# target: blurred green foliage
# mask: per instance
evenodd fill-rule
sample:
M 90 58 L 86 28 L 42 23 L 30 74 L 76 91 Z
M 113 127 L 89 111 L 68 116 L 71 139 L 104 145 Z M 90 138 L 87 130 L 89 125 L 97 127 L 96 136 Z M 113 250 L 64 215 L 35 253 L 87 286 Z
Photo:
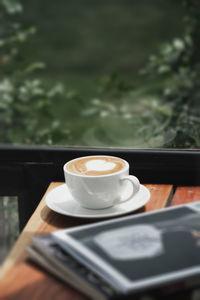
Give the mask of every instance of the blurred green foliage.
M 121 55 L 122 62 L 122 69 L 115 63 L 115 67 L 112 71 L 112 64 L 106 63 L 109 67 L 105 70 L 108 75 L 104 76 L 91 87 L 92 92 L 83 94 L 77 89 L 72 89 L 69 85 L 65 88 L 59 83 L 55 85 L 54 80 L 41 79 L 38 71 L 45 68 L 44 62 L 36 62 L 32 54 L 35 28 L 21 24 L 19 15 L 23 15 L 23 8 L 19 0 L 1 0 L 0 5 L 0 20 L 3 25 L 0 30 L 0 142 L 5 143 L 23 144 L 68 145 L 147 148 L 163 147 L 194 148 L 199 147 L 199 91 L 199 60 L 198 56 L 199 42 L 199 23 L 198 4 L 197 0 L 177 1 L 179 7 L 185 6 L 185 30 L 183 36 L 176 38 L 170 43 L 162 44 L 158 50 L 158 54 L 150 56 L 149 62 L 141 72 L 141 79 L 131 80 L 127 78 L 133 75 L 129 72 L 133 66 L 129 62 L 135 60 L 139 67 L 144 58 L 138 63 L 135 57 Z M 78 69 L 82 64 L 79 81 L 84 81 L 84 72 L 91 72 L 91 63 L 94 53 L 99 56 L 105 54 L 94 40 L 88 39 L 85 31 L 86 49 L 81 49 L 77 43 L 77 52 L 70 52 L 70 42 L 68 55 L 72 64 L 79 61 Z M 55 53 L 51 58 L 55 65 L 61 55 L 60 64 L 64 60 L 61 40 L 58 40 L 54 49 Z M 103 2 L 102 17 L 106 12 L 106 8 L 110 12 L 116 11 L 120 6 L 107 5 Z M 85 51 L 89 56 L 86 60 L 87 66 L 80 63 L 81 55 Z M 113 40 L 119 38 L 119 23 L 115 24 Z M 76 12 L 84 12 L 70 2 L 78 21 L 80 16 Z M 113 60 L 117 63 L 117 51 L 113 51 L 112 56 L 108 55 L 109 61 Z M 94 17 L 92 8 L 86 11 L 91 23 Z M 127 76 L 124 77 L 118 74 L 123 73 L 123 66 L 127 71 Z M 96 62 L 101 64 L 104 58 L 96 57 Z M 130 26 L 131 9 L 126 21 Z M 43 51 L 43 60 L 48 52 L 46 47 Z M 119 51 L 123 52 L 123 41 L 119 46 Z M 110 48 L 113 42 L 108 39 L 107 44 Z M 68 28 L 67 34 L 72 34 L 72 28 Z M 146 41 L 147 45 L 152 40 L 152 36 Z M 43 73 L 48 78 L 48 70 Z M 53 37 L 60 36 L 54 32 Z M 68 75 L 71 70 L 69 65 Z M 37 2 L 43 7 L 43 3 Z M 86 31 L 91 28 L 85 27 Z M 62 38 L 67 40 L 67 36 Z M 41 47 L 42 43 L 37 44 Z M 90 44 L 93 41 L 92 48 Z M 80 39 L 84 38 L 80 35 Z
M 134 0 L 79 0 L 75 1 L 71 0 L 65 1 L 43 0 L 23 0 L 24 11 L 21 15 L 21 19 L 25 25 L 32 24 L 36 24 L 38 34 L 32 37 L 31 42 L 34 50 L 33 55 L 34 55 L 47 63 L 48 67 L 44 73 L 45 78 L 50 78 L 61 80 L 67 85 L 73 86 L 76 90 L 81 86 L 81 91 L 87 92 L 84 87 L 86 87 L 91 90 L 91 85 L 95 83 L 93 78 L 97 80 L 103 76 L 115 73 L 119 74 L 129 82 L 135 80 L 138 71 L 147 61 L 149 54 L 154 52 L 158 43 L 168 40 L 175 36 L 179 36 L 183 32 L 181 19 L 183 15 L 183 10 L 180 4 L 176 4 L 173 0 L 142 0 L 138 1 Z
M 27 41 L 35 32 L 35 27 L 23 28 L 18 21 L 17 14 L 22 12 L 22 7 L 19 1 L 15 0 L 3 0 L 0 4 L 0 21 L 2 25 L 0 31 L 0 129 L 0 140 L 2 143 L 23 144 L 48 144 L 57 143 L 62 136 L 68 135 L 68 132 L 62 130 L 59 126 L 59 121 L 54 118 L 50 108 L 59 98 L 62 93 L 62 88 L 58 85 L 53 86 L 49 89 L 44 85 L 43 81 L 33 76 L 35 71 L 44 67 L 44 64 L 40 62 L 32 62 L 26 54 L 27 48 Z
M 200 45 L 200 2 L 197 0 L 184 0 L 182 3 L 185 9 L 184 27 L 185 31 L 182 37 L 174 39 L 171 43 L 166 43 L 161 46 L 158 54 L 150 57 L 149 63 L 143 72 L 154 78 L 167 78 L 167 84 L 161 87 L 160 92 L 164 101 L 172 105 L 172 112 L 169 119 L 168 128 L 174 131 L 174 139 L 169 143 L 168 147 L 181 148 L 200 148 L 200 64 L 200 57 L 199 53 Z

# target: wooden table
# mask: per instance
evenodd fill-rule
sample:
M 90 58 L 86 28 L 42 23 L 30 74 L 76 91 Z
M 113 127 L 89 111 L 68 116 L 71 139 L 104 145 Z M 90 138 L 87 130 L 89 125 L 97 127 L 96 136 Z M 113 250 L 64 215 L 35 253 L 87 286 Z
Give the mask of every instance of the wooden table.
M 26 245 L 30 243 L 33 236 L 41 234 L 47 234 L 55 230 L 84 224 L 95 221 L 79 219 L 60 215 L 50 210 L 45 204 L 45 194 L 41 201 L 21 234 L 0 270 L 0 300 L 11 299 L 19 300 L 36 299 L 54 299 L 58 300 L 65 299 L 82 300 L 86 298 L 75 290 L 59 281 L 27 260 L 25 250 Z M 176 205 L 200 200 L 200 187 L 174 187 L 170 185 L 144 184 L 150 190 L 151 194 L 150 200 L 145 207 L 133 213 L 146 212 L 159 209 L 163 209 L 167 206 Z M 46 193 L 48 192 L 62 183 L 51 183 Z

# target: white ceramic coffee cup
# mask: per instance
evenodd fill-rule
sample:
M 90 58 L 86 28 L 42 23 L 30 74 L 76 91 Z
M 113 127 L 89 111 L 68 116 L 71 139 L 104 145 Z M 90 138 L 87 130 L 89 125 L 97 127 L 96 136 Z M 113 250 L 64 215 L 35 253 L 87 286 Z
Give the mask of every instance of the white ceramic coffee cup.
M 128 162 L 120 158 L 117 158 L 124 162 L 124 167 L 120 171 L 113 173 L 104 175 L 96 176 L 91 176 L 74 173 L 70 172 L 67 168 L 67 165 L 73 161 L 86 157 L 80 157 L 66 163 L 63 167 L 65 180 L 68 188 L 71 194 L 76 201 L 83 207 L 91 209 L 102 209 L 116 205 L 120 203 L 128 200 L 134 196 L 138 192 L 140 188 L 140 183 L 137 177 L 129 174 L 129 166 Z M 130 193 L 124 200 L 123 196 L 127 189 L 128 184 L 132 186 Z M 115 158 L 117 157 L 102 155 L 98 155 L 101 157 L 111 157 Z M 94 156 L 87 156 L 91 158 L 98 156 L 96 155 Z

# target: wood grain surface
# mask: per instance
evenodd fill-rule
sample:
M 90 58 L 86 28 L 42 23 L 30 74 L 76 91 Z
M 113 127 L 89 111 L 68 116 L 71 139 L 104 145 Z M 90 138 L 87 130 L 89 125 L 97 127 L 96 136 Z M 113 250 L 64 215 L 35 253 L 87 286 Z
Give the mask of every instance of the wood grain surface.
M 17 299 L 23 300 L 32 299 L 46 299 L 50 300 L 56 298 L 57 300 L 68 299 L 86 299 L 86 297 L 47 273 L 32 263 L 28 261 L 25 251 L 25 247 L 30 243 L 33 236 L 41 234 L 46 234 L 58 229 L 71 227 L 83 224 L 87 224 L 90 222 L 94 222 L 93 220 L 81 219 L 60 215 L 50 210 L 45 203 L 45 197 L 48 192 L 62 183 L 55 183 L 51 183 L 45 194 L 17 241 L 1 268 L 0 271 L 0 300 Z M 175 201 L 173 198 L 173 185 L 166 185 L 146 184 L 145 186 L 148 188 L 151 194 L 151 198 L 145 207 L 133 213 L 138 213 L 146 211 L 150 211 L 164 208 L 172 203 L 174 205 L 183 201 L 182 196 L 179 196 L 182 190 L 182 195 L 190 195 L 192 201 L 200 191 L 193 188 L 193 193 L 188 191 L 190 191 L 191 187 L 178 191 L 178 188 L 175 195 Z
M 177 205 L 184 204 L 192 202 L 199 201 L 200 199 L 200 187 L 194 186 L 185 186 L 183 187 L 178 187 L 175 192 L 174 196 L 172 200 L 172 205 Z

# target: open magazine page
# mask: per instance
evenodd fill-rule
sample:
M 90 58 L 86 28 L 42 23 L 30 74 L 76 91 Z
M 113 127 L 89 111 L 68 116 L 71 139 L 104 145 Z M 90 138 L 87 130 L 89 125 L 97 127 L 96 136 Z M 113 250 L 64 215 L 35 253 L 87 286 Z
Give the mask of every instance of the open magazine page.
M 200 216 L 199 211 L 194 209 L 190 205 L 171 208 L 157 212 L 127 217 L 80 227 L 73 229 L 58 231 L 52 234 L 52 235 L 61 246 L 66 249 L 79 260 L 98 272 L 113 284 L 118 284 L 120 289 L 125 292 L 135 291 L 161 285 L 172 282 L 186 279 L 199 273 L 200 257 Z

